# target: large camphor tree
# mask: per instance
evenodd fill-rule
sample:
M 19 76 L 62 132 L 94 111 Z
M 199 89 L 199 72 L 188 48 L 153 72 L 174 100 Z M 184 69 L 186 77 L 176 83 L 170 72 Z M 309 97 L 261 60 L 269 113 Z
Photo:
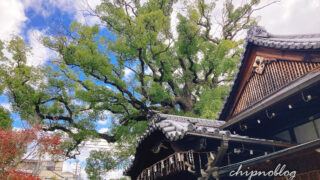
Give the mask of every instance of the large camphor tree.
M 214 119 L 220 110 L 224 98 L 227 94 L 228 86 L 235 74 L 237 63 L 242 51 L 242 42 L 240 34 L 246 29 L 256 24 L 256 19 L 252 17 L 252 13 L 262 7 L 256 7 L 260 0 L 251 0 L 239 2 L 235 5 L 231 0 L 221 1 L 209 1 L 201 0 L 189 1 L 167 0 L 149 0 L 145 2 L 138 0 L 105 0 L 90 14 L 99 17 L 102 23 L 91 27 L 75 22 L 71 24 L 69 30 L 59 28 L 52 36 L 43 38 L 43 43 L 51 49 L 57 52 L 58 57 L 52 60 L 44 66 L 35 68 L 26 64 L 27 55 L 30 49 L 27 44 L 17 37 L 10 42 L 0 44 L 1 50 L 5 49 L 12 54 L 12 58 L 7 58 L 1 52 L 0 81 L 0 92 L 8 96 L 14 111 L 20 114 L 21 118 L 32 124 L 41 124 L 45 131 L 59 130 L 67 133 L 70 138 L 64 144 L 68 156 L 75 156 L 75 149 L 84 141 L 89 138 L 101 138 L 111 142 L 117 142 L 118 149 L 116 154 L 102 154 L 98 152 L 93 152 L 93 157 L 87 162 L 97 163 L 98 157 L 102 157 L 105 169 L 111 169 L 117 166 L 122 166 L 134 150 L 135 138 L 144 131 L 147 123 L 147 115 L 150 110 L 154 110 L 166 113 Z M 99 133 L 96 129 L 96 121 L 106 118 L 106 114 L 113 117 L 112 130 L 106 133 Z

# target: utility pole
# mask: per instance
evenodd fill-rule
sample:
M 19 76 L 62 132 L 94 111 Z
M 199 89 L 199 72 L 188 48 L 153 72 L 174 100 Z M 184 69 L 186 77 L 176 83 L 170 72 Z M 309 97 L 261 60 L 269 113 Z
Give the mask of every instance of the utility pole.
M 79 161 L 77 160 L 76 164 L 75 175 L 75 180 L 78 180 L 78 165 Z
M 82 167 L 80 163 L 79 170 L 78 180 L 82 180 L 81 176 L 81 172 L 83 167 Z

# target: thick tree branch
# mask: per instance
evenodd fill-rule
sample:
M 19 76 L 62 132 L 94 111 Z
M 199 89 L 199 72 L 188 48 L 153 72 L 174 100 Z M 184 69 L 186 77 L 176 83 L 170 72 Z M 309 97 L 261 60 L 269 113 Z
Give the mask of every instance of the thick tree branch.
M 42 119 L 47 119 L 56 121 L 58 120 L 62 120 L 66 121 L 70 123 L 73 123 L 73 119 L 70 117 L 58 115 L 60 116 L 57 116 L 45 115 L 41 113 L 39 104 L 41 103 L 39 101 L 36 105 L 35 103 L 35 110 L 38 116 Z
M 191 71 L 193 73 L 193 77 L 192 82 L 196 84 L 198 83 L 198 76 L 196 70 L 194 66 L 194 63 L 190 57 L 187 58 L 190 64 L 189 69 L 188 67 L 189 71 Z
M 138 50 L 138 55 L 140 63 L 141 72 L 139 74 L 139 80 L 141 84 L 141 88 L 142 94 L 147 100 L 148 98 L 148 94 L 146 90 L 144 79 L 145 75 L 145 63 L 142 56 L 143 50 L 144 49 L 140 48 Z

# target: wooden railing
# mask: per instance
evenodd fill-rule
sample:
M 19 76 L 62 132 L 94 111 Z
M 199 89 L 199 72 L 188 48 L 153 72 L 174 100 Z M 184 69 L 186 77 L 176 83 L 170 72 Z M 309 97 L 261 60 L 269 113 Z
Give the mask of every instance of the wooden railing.
M 198 152 L 188 151 L 186 152 L 177 152 L 159 161 L 154 164 L 143 170 L 137 178 L 139 180 L 153 180 L 158 178 L 161 177 L 167 176 L 173 173 L 185 171 L 187 171 L 191 173 L 200 173 L 200 170 L 203 168 L 204 164 L 207 164 L 210 156 L 209 152 Z

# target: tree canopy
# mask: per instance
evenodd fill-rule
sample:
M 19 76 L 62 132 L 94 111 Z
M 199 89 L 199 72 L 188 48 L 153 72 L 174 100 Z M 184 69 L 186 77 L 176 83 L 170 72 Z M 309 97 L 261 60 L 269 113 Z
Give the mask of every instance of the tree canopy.
M 44 66 L 35 68 L 26 65 L 26 58 L 30 50 L 28 44 L 18 37 L 14 38 L 11 42 L 1 43 L 0 89 L 9 99 L 15 112 L 19 113 L 22 118 L 33 124 L 42 124 L 45 131 L 61 130 L 69 135 L 70 139 L 64 143 L 67 155 L 72 157 L 79 144 L 88 138 L 101 138 L 111 142 L 118 142 L 119 147 L 124 147 L 129 151 L 119 151 L 117 155 L 122 156 L 121 160 L 127 159 L 134 150 L 135 138 L 145 130 L 147 123 L 147 115 L 150 110 L 154 110 L 166 113 L 213 119 L 217 117 L 230 83 L 236 72 L 237 63 L 242 51 L 242 42 L 238 36 L 243 30 L 257 24 L 256 19 L 251 16 L 260 0 L 252 0 L 236 5 L 230 0 L 224 2 L 199 0 L 190 2 L 174 0 L 150 0 L 143 3 L 138 0 L 127 1 L 123 0 L 105 0 L 91 13 L 100 18 L 102 24 L 90 27 L 76 22 L 72 23 L 68 30 L 64 29 L 50 36 L 43 39 L 43 43 L 58 54 L 57 58 L 53 59 Z M 96 129 L 96 122 L 111 115 L 113 116 L 112 130 L 107 133 L 99 133 Z M 5 57 L 1 50 L 5 49 L 12 54 L 12 58 Z M 182 12 L 175 14 L 173 8 L 180 8 Z M 119 162 L 112 164 L 116 166 L 124 164 Z M 220 3 L 222 7 L 215 7 Z
M 10 113 L 2 107 L 0 105 L 0 129 L 11 129 L 12 125 L 12 120 L 10 116 Z

